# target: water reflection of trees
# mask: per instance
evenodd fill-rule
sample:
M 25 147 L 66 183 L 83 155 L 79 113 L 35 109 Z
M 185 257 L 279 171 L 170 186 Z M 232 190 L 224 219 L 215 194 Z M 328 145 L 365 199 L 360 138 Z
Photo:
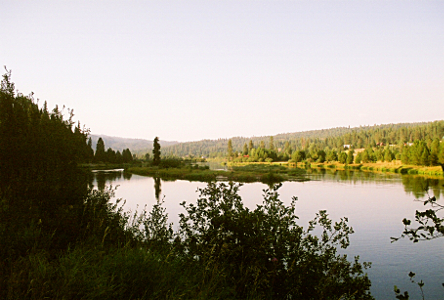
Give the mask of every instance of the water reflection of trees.
M 406 175 L 387 173 L 377 173 L 347 170 L 321 169 L 307 169 L 307 176 L 312 180 L 335 181 L 345 182 L 354 184 L 358 183 L 362 184 L 369 183 L 386 184 L 392 182 L 401 182 L 404 187 L 404 191 L 408 194 L 412 194 L 416 198 L 421 199 L 427 196 L 428 191 L 431 197 L 433 194 L 437 199 L 444 195 L 444 178 L 431 178 L 415 175 Z
M 155 197 L 158 203 L 159 203 L 161 199 L 160 200 L 161 190 L 161 179 L 159 178 L 154 178 Z
M 127 172 L 121 171 L 114 171 L 110 172 L 94 172 L 91 177 L 90 184 L 92 187 L 94 178 L 96 181 L 98 190 L 102 191 L 104 190 L 106 185 L 110 185 L 112 182 L 122 178 L 122 176 L 124 180 L 130 180 L 132 176 L 132 174 Z
M 444 179 L 429 178 L 418 176 L 403 176 L 402 181 L 404 186 L 404 190 L 409 194 L 413 194 L 417 198 L 422 198 L 427 197 L 428 190 L 431 197 L 430 191 L 438 199 L 440 198 L 444 184 Z

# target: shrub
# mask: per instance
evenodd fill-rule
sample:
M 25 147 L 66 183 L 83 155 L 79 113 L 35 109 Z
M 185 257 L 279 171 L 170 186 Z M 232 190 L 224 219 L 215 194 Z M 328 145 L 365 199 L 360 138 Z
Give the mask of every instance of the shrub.
M 306 231 L 296 223 L 295 206 L 297 198 L 293 198 L 290 206 L 286 206 L 279 200 L 277 191 L 280 185 L 274 185 L 270 190 L 264 190 L 264 202 L 252 211 L 244 207 L 238 192 L 239 184 L 210 183 L 207 188 L 199 190 L 200 194 L 196 205 L 183 203 L 186 213 L 180 215 L 180 236 L 182 240 L 183 252 L 191 265 L 198 266 L 202 273 L 203 281 L 217 283 L 215 289 L 225 286 L 226 298 L 321 299 L 373 299 L 369 293 L 370 283 L 357 257 L 353 263 L 349 262 L 346 256 L 337 255 L 337 247 L 346 248 L 349 244 L 349 234 L 353 233 L 345 218 L 333 224 L 325 211 L 320 211 Z M 320 237 L 310 234 L 317 226 L 322 232 Z M 369 265 L 364 262 L 364 269 Z

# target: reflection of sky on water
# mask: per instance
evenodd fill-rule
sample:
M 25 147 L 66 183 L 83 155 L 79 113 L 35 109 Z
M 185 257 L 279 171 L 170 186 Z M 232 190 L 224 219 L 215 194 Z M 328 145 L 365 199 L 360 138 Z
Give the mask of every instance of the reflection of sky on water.
M 299 224 L 305 227 L 319 210 L 326 210 L 334 221 L 346 216 L 356 233 L 351 236 L 351 246 L 344 252 L 351 256 L 360 255 L 362 261 L 370 261 L 374 264 L 368 272 L 372 281 L 372 292 L 377 299 L 394 298 L 393 284 L 404 290 L 408 290 L 414 299 L 419 289 L 408 281 L 408 271 L 415 271 L 418 280 L 423 279 L 426 283 L 424 288 L 427 299 L 439 299 L 444 295 L 441 284 L 444 280 L 443 270 L 444 264 L 443 239 L 413 244 L 405 239 L 391 244 L 390 237 L 399 236 L 403 229 L 402 218 L 414 218 L 415 210 L 424 210 L 424 204 L 412 200 L 416 198 L 425 199 L 414 195 L 426 195 L 421 189 L 428 184 L 431 189 L 438 190 L 442 199 L 443 180 L 429 180 L 420 177 L 366 173 L 347 174 L 311 174 L 313 181 L 303 182 L 285 182 L 279 190 L 280 199 L 288 205 L 294 195 L 298 198 L 296 211 L 299 218 Z M 126 199 L 126 209 L 134 211 L 137 207 L 142 208 L 146 205 L 149 211 L 156 200 L 155 179 L 133 175 L 130 180 L 118 176 L 105 184 L 119 185 L 115 197 Z M 178 225 L 178 214 L 185 211 L 179 204 L 184 201 L 195 203 L 198 196 L 197 188 L 204 188 L 206 183 L 182 181 L 160 181 L 161 194 L 171 222 Z M 239 191 L 246 206 L 252 209 L 263 200 L 263 191 L 267 186 L 261 183 L 243 184 Z

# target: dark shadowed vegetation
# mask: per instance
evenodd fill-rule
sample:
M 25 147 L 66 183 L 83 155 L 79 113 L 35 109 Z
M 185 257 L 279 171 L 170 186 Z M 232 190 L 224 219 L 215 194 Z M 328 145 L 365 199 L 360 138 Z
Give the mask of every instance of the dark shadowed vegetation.
M 33 97 L 16 93 L 8 71 L 3 77 L 0 96 L 0 299 L 283 299 L 372 299 L 369 292 L 370 282 L 364 271 L 368 265 L 338 254 L 338 248 L 347 248 L 352 231 L 345 218 L 333 223 L 324 211 L 320 211 L 307 229 L 298 226 L 295 211 L 296 199 L 287 207 L 278 199 L 277 186 L 270 182 L 270 189 L 264 191 L 264 201 L 252 211 L 244 207 L 238 193 L 239 184 L 209 183 L 207 188 L 201 190 L 196 204 L 183 204 L 186 212 L 180 216 L 180 224 L 174 232 L 161 203 L 154 206 L 151 212 L 125 213 L 122 208 L 123 202 L 110 203 L 114 189 L 92 190 L 90 173 L 78 169 L 78 165 L 93 159 L 87 130 L 72 122 L 72 111 L 68 111 L 68 119 L 57 107 L 49 112 L 45 104 L 41 108 Z

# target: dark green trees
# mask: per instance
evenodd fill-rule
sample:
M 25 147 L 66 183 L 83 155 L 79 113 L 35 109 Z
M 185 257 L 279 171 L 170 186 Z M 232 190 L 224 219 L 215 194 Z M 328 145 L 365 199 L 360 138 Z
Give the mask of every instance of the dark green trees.
M 157 137 L 156 136 L 153 142 L 153 159 L 152 164 L 156 166 L 158 166 L 160 163 L 161 159 L 160 155 L 161 155 L 160 147 L 161 149 L 159 142 L 159 138 Z
M 341 152 L 338 156 L 338 161 L 341 163 L 345 164 L 347 160 L 347 153 L 343 152 Z
M 76 166 L 80 163 L 85 162 L 85 155 L 87 148 L 87 133 L 78 126 L 73 129 L 72 111 L 69 111 L 69 118 L 65 119 L 62 111 L 56 107 L 50 112 L 45 104 L 39 108 L 32 95 L 24 96 L 19 93 L 15 95 L 13 90 L 14 86 L 10 81 L 10 71 L 3 76 L 0 93 L 0 218 L 0 261 L 5 261 L 3 255 L 19 256 L 27 251 L 26 244 L 37 248 L 48 242 L 54 249 L 66 247 L 68 243 L 76 239 L 76 235 L 79 231 L 78 219 L 82 214 L 80 207 L 83 203 L 83 197 L 87 190 L 87 184 L 84 180 L 85 176 Z M 45 241 L 36 237 L 48 232 L 51 239 Z
M 250 153 L 251 151 L 254 147 L 253 141 L 250 139 L 248 149 Z
M 301 150 L 297 150 L 299 151 L 295 151 L 292 156 L 292 160 L 295 162 L 300 162 L 306 158 L 306 154 L 305 151 Z
M 88 138 L 87 147 L 87 162 L 91 163 L 94 159 L 94 151 L 92 147 L 92 142 L 91 137 Z
M 351 148 L 348 152 L 346 160 L 347 165 L 348 164 L 353 164 L 354 160 L 354 150 L 352 149 Z
M 232 140 L 230 139 L 228 140 L 227 151 L 227 155 L 229 159 L 233 157 L 233 151 Z
M 124 149 L 122 153 L 122 162 L 125 163 L 129 163 L 133 161 L 133 157 L 130 150 L 127 148 L 128 149 Z
M 106 159 L 105 146 L 104 142 L 102 138 L 99 138 L 96 145 L 96 150 L 94 158 L 95 163 L 96 162 L 105 162 Z
M 207 188 L 201 190 L 197 205 L 182 203 L 187 213 L 180 215 L 180 231 L 182 240 L 184 259 L 197 268 L 204 266 L 204 279 L 215 287 L 222 286 L 230 287 L 222 298 L 235 299 L 373 299 L 369 291 L 370 281 L 364 271 L 368 264 L 359 262 L 357 258 L 352 262 L 338 253 L 338 248 L 347 248 L 349 244 L 349 235 L 354 231 L 348 226 L 346 218 L 333 223 L 325 211 L 320 211 L 306 230 L 298 225 L 295 210 L 296 196 L 288 207 L 280 200 L 277 191 L 280 185 L 273 186 L 270 190 L 264 190 L 264 201 L 253 210 L 246 208 L 238 194 L 239 184 L 210 183 Z M 323 234 L 318 237 L 312 234 L 315 230 Z
M 96 148 L 96 152 L 94 156 L 94 162 L 97 163 L 109 163 L 113 164 L 130 163 L 133 161 L 133 157 L 130 150 L 128 148 L 123 150 L 121 154 L 120 151 L 116 151 L 111 148 L 108 148 L 105 152 L 105 145 L 103 139 L 100 137 L 97 142 Z
M 248 147 L 246 143 L 245 143 L 243 147 L 243 151 L 242 154 L 244 155 L 248 155 Z

